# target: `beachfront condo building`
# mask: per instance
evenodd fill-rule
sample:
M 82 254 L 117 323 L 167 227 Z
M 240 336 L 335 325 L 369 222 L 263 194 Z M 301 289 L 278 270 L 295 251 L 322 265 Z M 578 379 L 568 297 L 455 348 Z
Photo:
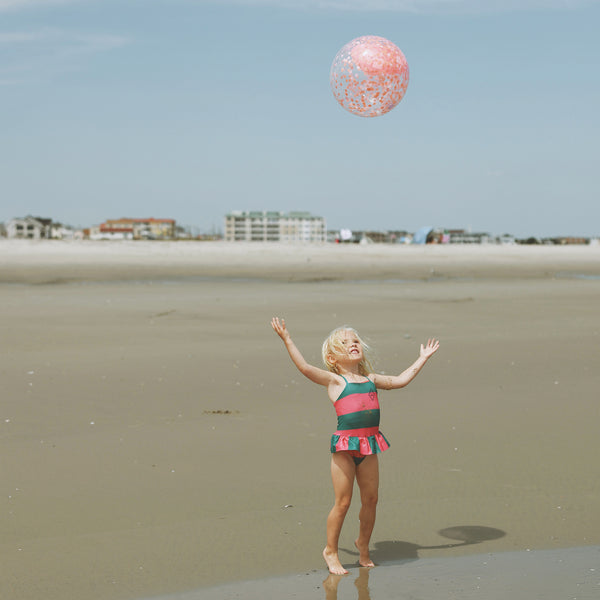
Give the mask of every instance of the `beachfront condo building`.
M 225 241 L 260 241 L 313 243 L 326 241 L 326 224 L 324 218 L 312 215 L 308 212 L 291 212 L 287 213 L 276 211 L 233 211 L 225 216 Z

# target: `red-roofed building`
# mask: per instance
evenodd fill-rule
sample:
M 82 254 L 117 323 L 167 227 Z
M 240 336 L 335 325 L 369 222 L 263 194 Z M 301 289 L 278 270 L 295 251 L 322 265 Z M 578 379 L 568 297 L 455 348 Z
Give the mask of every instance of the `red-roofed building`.
M 175 219 L 135 218 L 122 218 L 118 219 L 109 219 L 97 227 L 92 228 L 90 235 L 90 239 L 132 239 L 136 240 L 147 239 L 153 240 L 156 239 L 174 239 L 176 224 Z

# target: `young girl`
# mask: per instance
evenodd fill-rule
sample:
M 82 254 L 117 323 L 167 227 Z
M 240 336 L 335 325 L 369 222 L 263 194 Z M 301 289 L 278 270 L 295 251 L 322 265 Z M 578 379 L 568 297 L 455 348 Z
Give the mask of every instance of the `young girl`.
M 274 316 L 271 326 L 283 341 L 292 360 L 301 373 L 313 382 L 327 387 L 329 397 L 335 408 L 338 419 L 337 431 L 333 434 L 331 442 L 331 472 L 335 498 L 335 503 L 327 518 L 327 543 L 323 555 L 330 573 L 340 575 L 348 573 L 341 563 L 338 554 L 338 542 L 342 526 L 351 501 L 355 478 L 359 487 L 361 500 L 359 535 L 355 542 L 359 555 L 359 564 L 364 567 L 374 567 L 369 554 L 369 544 L 375 521 L 379 482 L 378 453 L 387 449 L 389 444 L 379 429 L 379 408 L 377 389 L 395 389 L 403 387 L 412 381 L 439 347 L 439 341 L 432 339 L 420 347 L 420 356 L 410 367 L 398 375 L 390 376 L 373 373 L 367 355 L 369 349 L 352 327 L 342 327 L 334 330 L 325 341 L 322 348 L 322 358 L 328 370 L 309 365 L 292 340 L 284 321 Z

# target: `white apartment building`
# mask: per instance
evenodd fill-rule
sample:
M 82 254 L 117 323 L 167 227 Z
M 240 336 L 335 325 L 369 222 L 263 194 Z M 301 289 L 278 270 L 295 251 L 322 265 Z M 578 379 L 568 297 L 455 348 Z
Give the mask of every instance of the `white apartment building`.
M 244 241 L 305 242 L 326 242 L 326 224 L 324 218 L 312 215 L 308 212 L 293 212 L 285 213 L 277 211 L 234 211 L 225 216 L 225 241 Z

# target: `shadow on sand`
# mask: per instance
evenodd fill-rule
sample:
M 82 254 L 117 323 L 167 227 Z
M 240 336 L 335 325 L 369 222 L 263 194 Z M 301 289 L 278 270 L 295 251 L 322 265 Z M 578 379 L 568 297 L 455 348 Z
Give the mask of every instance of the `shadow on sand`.
M 376 542 L 370 556 L 376 564 L 391 563 L 419 559 L 418 550 L 440 550 L 476 544 L 505 537 L 506 533 L 499 529 L 483 526 L 463 525 L 450 527 L 437 531 L 440 535 L 457 543 L 429 546 L 423 546 L 403 541 L 386 541 Z M 346 550 L 352 554 L 358 556 L 356 551 Z

